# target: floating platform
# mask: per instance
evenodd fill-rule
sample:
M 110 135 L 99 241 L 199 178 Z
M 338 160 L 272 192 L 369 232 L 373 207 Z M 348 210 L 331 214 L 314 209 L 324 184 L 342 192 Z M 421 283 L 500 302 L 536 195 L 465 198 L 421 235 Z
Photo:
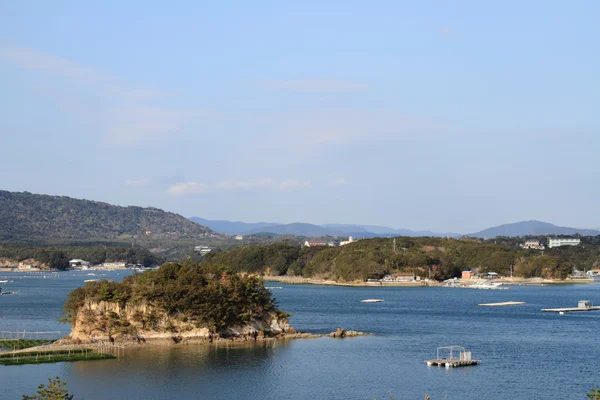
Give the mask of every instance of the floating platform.
M 385 301 L 381 299 L 364 299 L 366 300 L 362 300 L 359 302 L 364 303 L 377 303 Z
M 443 359 L 425 360 L 427 366 L 436 366 L 440 367 L 451 368 L 469 366 L 478 365 L 480 362 L 480 360 L 463 360 L 456 358 L 452 359 Z
M 424 362 L 429 366 L 435 366 L 449 368 L 451 368 L 478 365 L 481 360 L 474 360 L 470 357 L 472 356 L 471 351 L 467 351 L 463 346 L 449 346 L 445 347 L 437 347 L 437 359 L 427 360 Z M 442 357 L 441 354 L 445 354 L 443 353 L 450 355 L 447 357 Z M 455 357 L 456 353 L 458 353 L 459 357 Z
M 491 303 L 487 303 L 477 304 L 480 306 L 494 307 L 503 306 L 507 306 L 518 305 L 527 304 L 524 302 L 512 301 L 509 301 L 505 302 Z
M 593 306 L 590 300 L 579 300 L 578 307 L 564 308 L 551 308 L 541 309 L 541 311 L 546 312 L 556 312 L 560 313 L 571 312 L 592 311 L 596 311 L 600 310 L 600 306 Z
M 578 307 L 566 308 L 555 308 L 541 309 L 541 311 L 546 312 L 557 312 L 562 313 L 567 312 L 571 312 L 592 311 L 600 311 L 600 306 L 591 306 L 593 307 L 582 308 Z

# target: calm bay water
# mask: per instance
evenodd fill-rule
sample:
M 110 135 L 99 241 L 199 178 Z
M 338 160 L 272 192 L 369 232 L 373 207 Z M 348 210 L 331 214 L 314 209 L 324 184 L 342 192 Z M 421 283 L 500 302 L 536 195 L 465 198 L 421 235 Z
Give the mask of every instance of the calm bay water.
M 370 399 L 388 399 L 390 391 L 397 399 L 422 399 L 426 392 L 435 400 L 446 397 L 450 400 L 477 399 L 584 399 L 591 386 L 600 385 L 600 346 L 596 345 L 600 327 L 600 311 L 564 315 L 541 313 L 539 308 L 575 306 L 580 299 L 588 299 L 600 305 L 600 285 L 566 285 L 539 287 L 514 287 L 509 290 L 481 290 L 438 288 L 352 288 L 268 283 L 278 301 L 283 310 L 293 313 L 291 322 L 298 330 L 319 333 L 329 332 L 339 327 L 370 332 L 375 335 L 341 340 L 325 338 L 275 342 L 274 346 L 256 345 L 152 347 L 128 350 L 125 359 L 100 361 L 0 367 L 0 399 L 20 399 L 23 393 L 34 393 L 37 385 L 56 375 L 66 380 L 71 391 L 79 399 Z M 86 279 L 99 278 L 122 279 L 124 272 L 95 276 L 65 272 L 54 278 L 40 274 L 0 274 L 0 278 L 14 281 L 3 286 L 5 290 L 18 291 L 16 295 L 0 296 L 0 329 L 61 330 L 68 334 L 69 327 L 57 322 L 66 295 Z M 469 348 L 482 364 L 475 367 L 452 369 L 428 367 L 422 361 L 435 357 L 436 346 L 461 345 Z M 511 300 L 528 302 L 520 306 L 487 308 L 476 304 Z M 364 304 L 360 299 L 381 298 L 383 303 Z

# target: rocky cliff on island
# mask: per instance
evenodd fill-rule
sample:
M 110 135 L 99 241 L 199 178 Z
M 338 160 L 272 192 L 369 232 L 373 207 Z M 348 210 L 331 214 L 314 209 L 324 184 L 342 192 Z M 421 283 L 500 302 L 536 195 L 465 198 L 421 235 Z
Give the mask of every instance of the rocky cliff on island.
M 278 309 L 270 291 L 264 288 L 261 278 L 204 269 L 198 265 L 189 263 L 181 264 L 169 263 L 157 270 L 127 277 L 120 283 L 109 281 L 88 282 L 85 286 L 72 291 L 64 305 L 64 320 L 71 323 L 72 330 L 66 341 L 78 343 L 88 343 L 98 341 L 109 341 L 143 343 L 154 342 L 179 343 L 189 341 L 211 341 L 224 338 L 236 340 L 255 340 L 267 337 L 293 336 L 297 332 L 288 324 L 287 314 Z

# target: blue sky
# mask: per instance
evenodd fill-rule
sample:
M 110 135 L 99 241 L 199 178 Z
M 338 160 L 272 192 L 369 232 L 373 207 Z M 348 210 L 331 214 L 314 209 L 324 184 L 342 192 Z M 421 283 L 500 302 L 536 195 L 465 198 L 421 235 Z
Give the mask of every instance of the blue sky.
M 155 206 L 188 216 L 247 221 L 377 224 L 414 229 L 471 232 L 502 223 L 538 219 L 569 226 L 600 228 L 598 152 L 600 148 L 600 2 L 594 1 L 476 1 L 438 2 L 359 1 L 245 2 L 125 2 L 25 1 L 0 3 L 0 129 L 2 148 L 1 189 L 72 196 L 123 205 Z

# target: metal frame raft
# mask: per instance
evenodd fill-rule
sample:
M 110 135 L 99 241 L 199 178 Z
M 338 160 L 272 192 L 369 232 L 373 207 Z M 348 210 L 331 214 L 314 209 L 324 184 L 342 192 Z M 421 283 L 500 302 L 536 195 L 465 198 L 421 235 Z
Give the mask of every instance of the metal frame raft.
M 449 368 L 477 365 L 480 363 L 480 360 L 473 360 L 471 357 L 471 352 L 466 350 L 463 346 L 446 346 L 444 347 L 438 347 L 437 350 L 436 359 L 430 360 L 426 360 L 425 363 L 429 366 L 435 366 Z M 448 353 L 449 357 L 441 357 L 444 353 Z M 458 357 L 455 356 L 458 351 Z

